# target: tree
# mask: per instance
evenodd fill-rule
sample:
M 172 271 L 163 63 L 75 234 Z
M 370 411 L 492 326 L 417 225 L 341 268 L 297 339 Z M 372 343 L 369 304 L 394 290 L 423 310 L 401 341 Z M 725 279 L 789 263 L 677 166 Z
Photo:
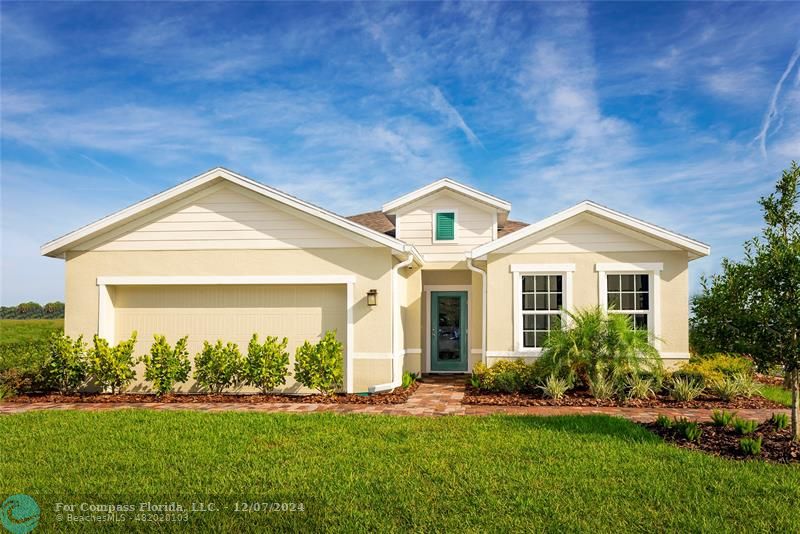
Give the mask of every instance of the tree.
M 761 236 L 744 243 L 744 257 L 741 261 L 723 260 L 721 273 L 701 281 L 703 292 L 692 300 L 693 313 L 692 326 L 695 348 L 736 351 L 750 354 L 761 370 L 781 365 L 792 394 L 792 432 L 795 440 L 800 441 L 800 215 L 798 208 L 800 197 L 800 167 L 793 161 L 789 170 L 784 171 L 776 186 L 775 192 L 759 200 L 766 225 Z

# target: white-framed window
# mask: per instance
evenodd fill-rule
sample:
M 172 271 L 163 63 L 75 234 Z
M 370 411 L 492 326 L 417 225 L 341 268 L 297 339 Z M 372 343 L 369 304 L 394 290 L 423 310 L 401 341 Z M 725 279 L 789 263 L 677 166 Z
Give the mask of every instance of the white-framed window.
M 575 269 L 574 264 L 515 264 L 510 267 L 514 280 L 513 286 L 514 296 L 514 343 L 516 351 L 522 353 L 536 353 L 540 352 L 550 331 L 561 328 L 567 319 L 564 311 L 572 309 L 572 275 Z
M 453 209 L 440 209 L 434 211 L 432 215 L 432 235 L 434 243 L 441 243 L 454 242 L 457 238 L 457 210 Z
M 608 313 L 618 313 L 630 316 L 634 327 L 638 330 L 647 330 L 650 334 L 657 349 L 660 344 L 660 283 L 663 263 L 646 263 L 634 264 L 612 263 L 598 263 L 595 268 L 598 273 L 599 289 L 598 297 L 602 309 Z
M 606 275 L 606 308 L 609 313 L 623 314 L 629 316 L 635 329 L 640 330 L 650 330 L 651 297 L 650 299 L 651 275 L 646 273 L 614 273 Z

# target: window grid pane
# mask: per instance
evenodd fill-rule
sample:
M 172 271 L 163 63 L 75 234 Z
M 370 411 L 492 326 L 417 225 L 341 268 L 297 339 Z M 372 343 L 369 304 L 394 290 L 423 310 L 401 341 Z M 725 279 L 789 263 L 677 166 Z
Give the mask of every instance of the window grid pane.
M 607 276 L 607 306 L 609 313 L 621 313 L 631 318 L 633 328 L 637 330 L 648 330 L 650 305 L 649 286 L 649 274 L 615 274 Z
M 541 348 L 545 341 L 550 331 L 561 327 L 561 310 L 563 306 L 563 275 L 527 275 L 522 277 L 522 340 L 524 348 Z

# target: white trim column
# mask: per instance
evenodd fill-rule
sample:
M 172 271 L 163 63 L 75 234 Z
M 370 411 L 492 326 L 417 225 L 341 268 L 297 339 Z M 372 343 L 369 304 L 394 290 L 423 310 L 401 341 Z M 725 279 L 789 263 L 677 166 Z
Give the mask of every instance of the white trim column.
M 98 283 L 98 326 L 97 330 L 98 336 L 107 340 L 112 347 L 115 343 L 115 315 L 113 303 L 108 285 Z

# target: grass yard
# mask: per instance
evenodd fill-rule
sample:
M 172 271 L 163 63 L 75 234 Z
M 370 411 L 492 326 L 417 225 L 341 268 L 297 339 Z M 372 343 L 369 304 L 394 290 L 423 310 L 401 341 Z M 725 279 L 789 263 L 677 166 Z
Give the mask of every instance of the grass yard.
M 766 398 L 784 405 L 791 408 L 791 403 L 792 395 L 790 390 L 778 385 L 761 385 L 761 395 Z
M 624 420 L 600 416 L 538 418 L 509 416 L 430 418 L 318 414 L 304 415 L 119 410 L 107 412 L 42 412 L 0 417 L 0 494 L 27 493 L 42 505 L 41 529 L 85 529 L 86 525 L 55 523 L 54 503 L 96 502 L 113 504 L 149 502 L 215 503 L 222 511 L 188 513 L 190 525 L 194 530 L 363 531 L 581 531 L 604 532 L 635 531 L 800 531 L 800 468 L 753 462 L 734 462 L 669 446 L 643 429 Z M 303 502 L 304 512 L 233 512 L 236 502 Z M 127 522 L 94 524 L 107 530 L 145 530 L 153 524 L 131 522 L 129 513 Z M 186 530 L 186 523 L 162 524 L 163 530 Z
M 33 342 L 45 340 L 54 332 L 63 330 L 64 319 L 25 319 L 21 320 L 11 319 L 2 319 L 0 322 L 0 345 Z

